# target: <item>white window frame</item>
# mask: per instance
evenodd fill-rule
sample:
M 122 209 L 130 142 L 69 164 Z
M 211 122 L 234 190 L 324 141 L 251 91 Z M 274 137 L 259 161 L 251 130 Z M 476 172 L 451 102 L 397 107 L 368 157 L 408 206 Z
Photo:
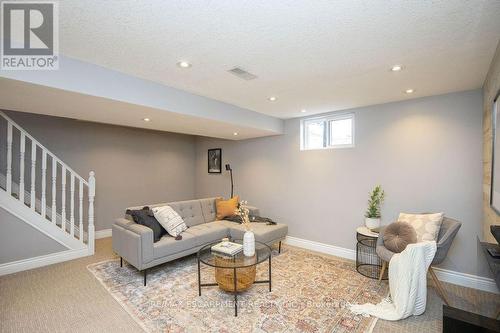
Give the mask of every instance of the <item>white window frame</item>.
M 334 149 L 355 148 L 355 113 L 338 113 L 324 116 L 310 117 L 302 119 L 300 123 L 300 150 L 317 150 Z M 332 145 L 330 141 L 330 121 L 343 120 L 345 119 L 352 119 L 351 123 L 352 127 L 351 131 L 352 133 L 352 143 L 348 144 L 342 144 Z M 324 140 L 323 147 L 317 148 L 307 148 L 306 142 L 307 138 L 306 133 L 306 125 L 313 122 L 317 122 L 321 121 L 325 123 L 324 130 Z

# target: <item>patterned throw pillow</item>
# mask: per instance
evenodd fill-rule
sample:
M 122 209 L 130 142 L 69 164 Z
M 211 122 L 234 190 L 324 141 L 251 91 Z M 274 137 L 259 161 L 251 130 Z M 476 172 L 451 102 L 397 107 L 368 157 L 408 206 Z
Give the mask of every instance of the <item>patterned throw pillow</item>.
M 169 234 L 174 237 L 178 236 L 187 229 L 187 226 L 181 217 L 172 207 L 168 206 L 163 206 L 159 207 L 152 208 L 155 217 L 167 232 Z
M 417 234 L 417 242 L 428 241 L 436 241 L 440 230 L 441 224 L 445 213 L 425 214 L 412 214 L 400 213 L 398 221 L 405 222 L 411 225 L 415 230 Z

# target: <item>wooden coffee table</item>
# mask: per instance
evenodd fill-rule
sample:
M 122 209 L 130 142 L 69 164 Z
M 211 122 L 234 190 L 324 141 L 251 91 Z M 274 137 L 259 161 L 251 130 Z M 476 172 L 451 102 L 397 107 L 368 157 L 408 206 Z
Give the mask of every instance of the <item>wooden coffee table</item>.
M 198 286 L 199 296 L 201 296 L 201 287 L 218 286 L 223 290 L 234 294 L 234 302 L 235 316 L 237 316 L 237 294 L 246 290 L 251 287 L 254 283 L 261 284 L 268 284 L 270 293 L 272 288 L 271 269 L 271 257 L 272 250 L 266 243 L 255 241 L 255 255 L 249 258 L 243 254 L 243 251 L 232 257 L 223 257 L 212 252 L 211 247 L 219 242 L 207 244 L 200 249 L 197 254 L 198 272 Z M 215 268 L 215 277 L 216 283 L 201 283 L 201 263 Z M 256 266 L 268 260 L 268 280 L 263 280 L 255 281 L 256 273 Z M 233 242 L 242 244 L 242 240 L 230 240 Z

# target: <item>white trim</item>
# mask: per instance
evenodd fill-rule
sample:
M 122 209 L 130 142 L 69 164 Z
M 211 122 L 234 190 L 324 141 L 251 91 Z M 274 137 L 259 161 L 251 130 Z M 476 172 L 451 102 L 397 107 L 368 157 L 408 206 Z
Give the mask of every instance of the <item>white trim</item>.
M 8 263 L 0 264 L 0 276 L 45 266 L 66 261 L 88 256 L 88 251 L 85 247 L 84 249 L 68 250 L 51 254 L 39 256 L 34 258 L 24 259 Z
M 102 229 L 104 230 L 99 230 L 95 231 L 95 239 L 99 239 L 111 237 L 112 235 L 112 229 Z
M 314 241 L 299 238 L 290 236 L 287 236 L 284 243 L 294 246 L 310 250 L 344 258 L 346 259 L 355 260 L 356 254 L 354 250 L 335 246 Z
M 492 279 L 469 274 L 453 271 L 437 267 L 433 267 L 433 271 L 434 270 L 438 279 L 444 282 L 450 283 L 458 285 L 476 289 L 493 293 L 500 294 L 500 292 L 494 280 Z
M 444 282 L 449 283 L 493 293 L 500 294 L 500 292 L 496 285 L 495 281 L 492 279 L 464 273 L 458 272 L 436 267 L 433 267 L 439 280 Z M 355 260 L 356 256 L 356 252 L 354 250 L 331 245 L 290 236 L 286 236 L 285 243 L 294 246 L 331 255 L 351 260 Z

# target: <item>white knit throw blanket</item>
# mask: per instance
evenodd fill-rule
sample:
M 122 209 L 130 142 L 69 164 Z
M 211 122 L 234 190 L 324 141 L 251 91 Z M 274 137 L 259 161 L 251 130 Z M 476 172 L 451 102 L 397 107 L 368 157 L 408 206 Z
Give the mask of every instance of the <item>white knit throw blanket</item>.
M 433 259 L 437 249 L 435 240 L 422 242 L 408 245 L 404 251 L 392 257 L 389 264 L 389 278 L 390 296 L 378 304 L 351 305 L 350 310 L 355 313 L 371 315 L 386 320 L 394 321 L 406 318 L 413 315 L 419 315 L 423 313 L 426 307 L 427 285 L 427 271 Z

